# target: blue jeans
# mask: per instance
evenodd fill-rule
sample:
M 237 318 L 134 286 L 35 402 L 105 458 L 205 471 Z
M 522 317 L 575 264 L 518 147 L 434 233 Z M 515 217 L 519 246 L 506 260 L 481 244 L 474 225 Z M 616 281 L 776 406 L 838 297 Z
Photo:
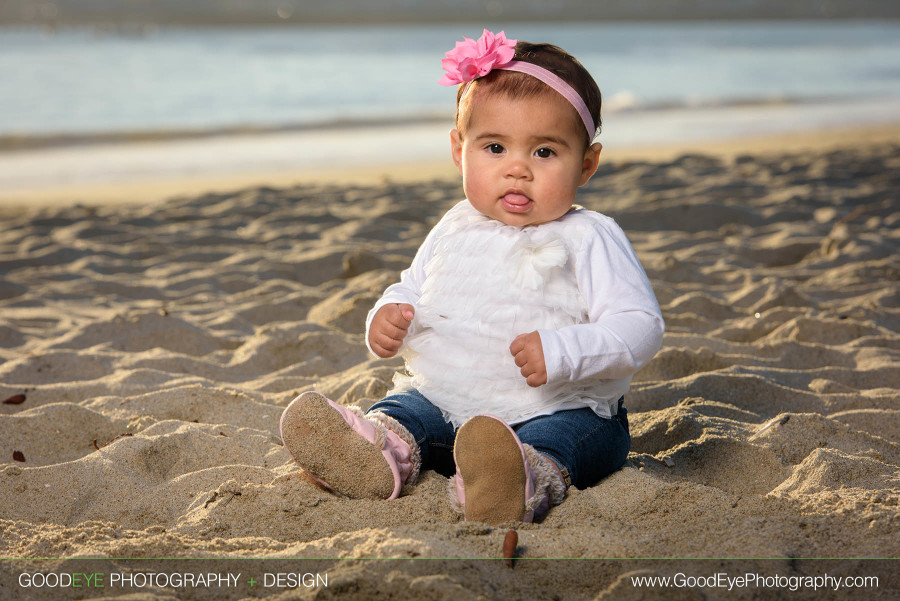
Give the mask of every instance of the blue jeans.
M 626 409 L 622 406 L 624 397 L 619 400 L 617 416 L 604 418 L 587 408 L 560 411 L 551 415 L 539 416 L 512 426 L 521 441 L 531 445 L 539 452 L 551 458 L 560 468 L 567 486 L 574 484 L 578 489 L 591 486 L 623 466 L 631 445 Z M 389 396 L 373 405 L 366 413 L 380 411 L 392 417 L 409 430 L 419 446 L 422 460 L 422 469 L 433 469 L 448 477 L 456 471 L 452 453 L 457 429 L 444 419 L 442 412 L 415 389 Z

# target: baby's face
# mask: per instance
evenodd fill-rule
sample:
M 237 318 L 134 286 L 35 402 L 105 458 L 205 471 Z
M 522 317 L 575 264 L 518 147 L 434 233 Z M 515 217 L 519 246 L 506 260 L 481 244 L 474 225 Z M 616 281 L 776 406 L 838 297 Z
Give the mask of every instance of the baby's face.
M 524 226 L 549 222 L 562 216 L 571 209 L 578 187 L 586 183 L 597 167 L 601 145 L 596 143 L 585 151 L 580 122 L 573 115 L 575 109 L 557 93 L 549 92 L 532 98 L 514 99 L 498 94 L 476 99 L 464 139 L 456 129 L 451 132 L 451 148 L 453 159 L 463 177 L 464 190 L 469 201 L 481 213 L 509 225 Z

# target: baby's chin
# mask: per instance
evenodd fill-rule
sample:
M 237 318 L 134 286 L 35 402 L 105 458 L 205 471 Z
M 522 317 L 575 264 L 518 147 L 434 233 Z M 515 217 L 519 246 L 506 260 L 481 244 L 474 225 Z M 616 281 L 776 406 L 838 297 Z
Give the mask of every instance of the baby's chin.
M 519 227 L 532 226 L 544 224 L 558 219 L 568 213 L 568 210 L 548 213 L 546 212 L 533 210 L 526 212 L 510 212 L 501 209 L 488 216 L 507 225 Z

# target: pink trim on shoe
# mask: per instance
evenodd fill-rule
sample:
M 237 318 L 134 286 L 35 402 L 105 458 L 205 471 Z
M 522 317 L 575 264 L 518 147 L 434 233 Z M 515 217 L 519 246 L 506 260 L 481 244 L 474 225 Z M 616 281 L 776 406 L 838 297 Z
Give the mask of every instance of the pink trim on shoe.
M 411 453 L 410 447 L 395 433 L 391 430 L 385 429 L 385 438 L 384 447 L 382 453 L 394 476 L 394 489 L 388 500 L 390 500 L 398 498 L 404 484 L 408 479 L 412 470 L 412 466 L 410 461 Z
M 421 467 L 421 456 L 419 447 L 411 433 L 401 424 L 393 418 L 383 412 L 377 411 L 372 413 L 365 413 L 364 418 L 376 424 L 376 428 L 384 428 L 386 439 L 385 449 L 390 451 L 397 463 L 403 486 L 417 482 Z

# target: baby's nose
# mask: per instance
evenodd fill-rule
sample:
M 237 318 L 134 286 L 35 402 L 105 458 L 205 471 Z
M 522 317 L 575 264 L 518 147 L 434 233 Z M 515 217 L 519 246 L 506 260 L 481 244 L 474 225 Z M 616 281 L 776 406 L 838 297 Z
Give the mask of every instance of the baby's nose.
M 512 177 L 517 179 L 530 177 L 530 170 L 526 161 L 517 157 L 510 157 L 509 161 L 507 164 L 507 174 Z

